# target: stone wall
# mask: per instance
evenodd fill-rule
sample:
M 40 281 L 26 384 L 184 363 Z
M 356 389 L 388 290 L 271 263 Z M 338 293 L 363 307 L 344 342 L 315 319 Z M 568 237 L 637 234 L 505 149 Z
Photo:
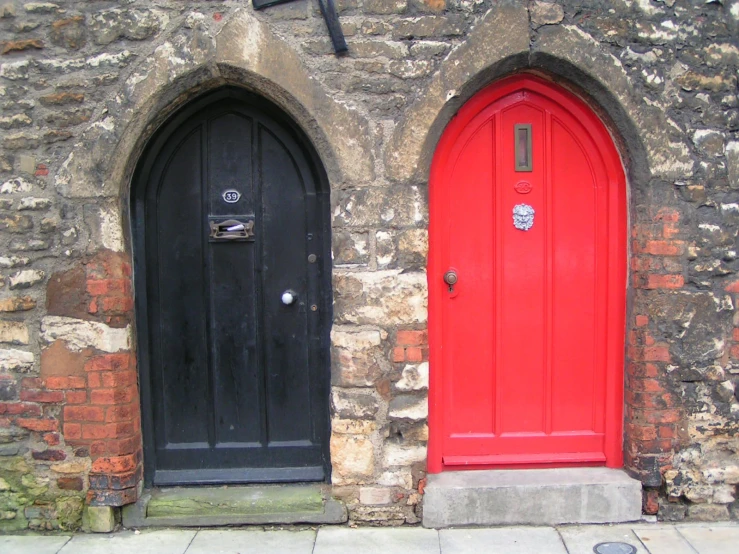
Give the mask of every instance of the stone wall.
M 113 2 L 0 0 L 0 388 L 0 529 L 79 527 L 82 503 L 119 506 L 136 499 L 141 478 L 140 417 L 136 391 L 127 213 L 128 188 L 138 155 L 155 127 L 190 97 L 230 82 L 258 91 L 284 108 L 307 132 L 322 157 L 332 185 L 335 319 L 332 335 L 332 453 L 334 493 L 347 501 L 352 521 L 389 524 L 416 523 L 421 505 L 427 438 L 426 237 L 428 168 L 437 138 L 458 107 L 485 84 L 517 69 L 549 74 L 584 95 L 608 123 L 621 150 L 630 181 L 631 265 L 625 417 L 625 465 L 645 483 L 645 511 L 667 519 L 717 519 L 737 516 L 735 496 L 739 477 L 739 330 L 736 238 L 739 227 L 739 102 L 737 95 L 739 8 L 738 0 L 565 0 L 561 2 L 468 0 L 344 0 L 337 2 L 350 53 L 335 57 L 316 2 L 301 0 L 255 13 L 247 0 L 170 0 Z

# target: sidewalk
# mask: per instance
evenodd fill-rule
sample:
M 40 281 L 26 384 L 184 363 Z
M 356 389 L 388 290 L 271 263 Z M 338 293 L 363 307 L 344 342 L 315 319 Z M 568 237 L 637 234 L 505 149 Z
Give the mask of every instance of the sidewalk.
M 7 554 L 324 554 L 566 554 L 593 554 L 593 546 L 603 542 L 624 542 L 634 546 L 639 554 L 739 554 L 739 523 L 723 522 L 700 524 L 663 524 L 601 525 L 550 527 L 518 527 L 436 530 L 417 528 L 373 528 L 323 527 L 318 529 L 292 530 L 234 529 L 124 531 L 107 535 L 41 536 L 0 536 L 0 554 Z

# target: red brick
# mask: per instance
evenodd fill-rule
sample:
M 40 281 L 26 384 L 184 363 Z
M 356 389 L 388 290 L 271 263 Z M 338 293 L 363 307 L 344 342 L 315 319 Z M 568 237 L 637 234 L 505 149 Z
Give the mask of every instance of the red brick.
M 36 168 L 35 175 L 36 176 L 46 176 L 49 174 L 49 170 L 47 166 L 44 164 L 38 164 Z
M 735 280 L 725 285 L 724 290 L 728 292 L 736 293 L 739 292 L 739 280 Z
M 47 433 L 43 435 L 43 439 L 48 445 L 53 446 L 60 444 L 60 435 L 57 433 Z
M 665 207 L 661 207 L 656 213 L 653 218 L 654 221 L 677 222 L 680 220 L 680 212 L 673 208 Z
M 36 404 L 31 404 L 19 402 L 0 402 L 0 414 L 7 415 L 41 416 L 42 412 L 41 407 Z
M 136 436 L 127 438 L 93 442 L 90 447 L 90 453 L 93 457 L 106 456 L 116 456 L 130 454 L 136 451 L 141 446 L 141 440 L 140 436 Z
M 49 449 L 42 451 L 36 451 L 32 452 L 32 458 L 36 460 L 45 461 L 62 461 L 66 459 L 66 453 L 60 450 Z
M 639 327 L 643 327 L 647 325 L 649 321 L 649 320 L 648 316 L 644 315 L 637 315 L 635 319 L 636 321 L 636 326 Z
M 121 404 L 130 402 L 134 399 L 136 391 L 134 387 L 129 387 L 125 388 L 95 389 L 90 391 L 90 402 L 93 404 L 109 405 L 114 404 Z
M 87 402 L 87 391 L 83 390 L 76 390 L 72 391 L 65 391 L 65 397 L 67 404 L 81 404 Z
M 89 372 L 88 375 L 88 388 L 102 388 L 103 386 L 102 381 L 102 377 L 101 372 Z
M 658 513 L 659 507 L 658 501 L 659 495 L 659 491 L 655 489 L 650 489 L 648 490 L 643 490 L 643 512 L 648 515 L 654 515 Z
M 627 374 L 631 377 L 642 378 L 654 378 L 660 375 L 661 371 L 657 365 L 650 363 L 633 363 L 628 366 Z
M 626 424 L 626 432 L 632 439 L 637 440 L 652 440 L 657 438 L 657 431 L 656 427 L 652 426 L 638 425 L 631 423 Z
M 20 395 L 20 399 L 24 401 L 46 403 L 53 403 L 62 402 L 64 399 L 64 393 L 61 391 L 51 391 L 29 390 L 21 390 Z
M 643 349 L 643 358 L 645 361 L 668 362 L 670 361 L 670 356 L 668 347 L 663 345 L 655 345 Z
M 402 347 L 394 347 L 392 353 L 392 361 L 395 362 L 401 362 L 405 361 L 405 349 Z
M 90 359 L 85 365 L 85 370 L 89 372 L 92 371 L 116 371 L 130 368 L 131 353 L 119 353 L 117 354 L 109 354 L 95 357 Z
M 131 292 L 130 280 L 126 279 L 91 279 L 87 281 L 87 292 L 91 295 L 95 296 L 116 294 L 121 295 L 129 295 Z
M 646 288 L 651 289 L 679 289 L 683 287 L 685 283 L 683 275 L 666 274 L 668 275 L 649 274 Z
M 409 347 L 405 349 L 406 360 L 410 362 L 419 362 L 423 361 L 423 352 L 421 348 L 417 347 Z
M 83 490 L 83 483 L 82 478 L 78 477 L 61 477 L 57 479 L 57 487 L 62 490 L 72 490 L 79 491 Z
M 672 439 L 676 438 L 676 431 L 674 426 L 668 425 L 660 425 L 658 428 L 658 437 L 661 439 Z
M 664 224 L 662 233 L 663 237 L 667 239 L 671 239 L 680 234 L 680 229 L 676 223 L 670 222 Z
M 21 387 L 25 389 L 40 389 L 44 387 L 43 379 L 37 378 L 27 378 L 29 377 L 21 379 Z
M 63 427 L 63 434 L 66 440 L 82 439 L 81 425 L 77 423 L 65 423 Z
M 84 377 L 78 376 L 51 376 L 44 379 L 45 388 L 52 390 L 78 389 L 82 389 L 86 388 L 86 381 Z
M 397 339 L 396 341 L 398 345 L 407 346 L 420 346 L 426 344 L 427 340 L 426 330 L 400 330 L 397 334 Z
M 130 454 L 128 455 L 120 456 L 102 457 L 95 460 L 92 464 L 91 473 L 115 474 L 126 473 L 132 471 L 136 468 L 136 459 L 134 454 Z
M 635 251 L 657 256 L 678 256 L 683 254 L 685 249 L 684 241 L 649 240 L 644 243 L 643 247 L 639 247 Z
M 16 420 L 18 426 L 34 431 L 42 432 L 51 431 L 56 431 L 59 427 L 58 421 L 51 419 L 40 419 L 20 418 Z
M 123 313 L 133 311 L 133 299 L 130 297 L 108 296 L 99 297 L 97 304 L 98 309 L 104 312 L 112 312 Z
M 138 413 L 138 404 L 131 404 L 126 406 L 116 406 L 108 408 L 106 413 L 105 420 L 107 422 L 119 422 L 132 420 Z
M 733 331 L 732 336 L 734 341 L 739 341 L 739 328 L 734 328 Z
M 634 391 L 643 392 L 662 392 L 664 388 L 661 382 L 655 379 L 634 379 L 629 381 L 629 388 Z
M 138 498 L 137 487 L 120 490 L 98 490 L 92 489 L 88 491 L 86 500 L 89 505 L 94 506 L 122 506 L 136 502 Z
M 125 371 L 121 372 L 103 372 L 100 374 L 102 378 L 102 387 L 111 388 L 123 386 L 129 386 L 137 384 L 137 373 L 134 371 Z
M 65 422 L 68 421 L 95 422 L 101 422 L 105 420 L 105 416 L 104 409 L 99 406 L 65 406 L 63 412 Z

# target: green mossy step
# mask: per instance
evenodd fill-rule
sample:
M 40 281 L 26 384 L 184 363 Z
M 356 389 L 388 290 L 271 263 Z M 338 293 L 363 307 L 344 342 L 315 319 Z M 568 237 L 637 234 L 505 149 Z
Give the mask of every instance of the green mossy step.
M 252 524 L 329 523 L 343 523 L 347 518 L 345 505 L 329 497 L 328 489 L 321 485 L 261 485 L 256 486 L 196 487 L 157 489 L 145 492 L 136 504 L 125 507 L 123 511 L 123 523 L 125 527 L 166 526 L 206 526 Z

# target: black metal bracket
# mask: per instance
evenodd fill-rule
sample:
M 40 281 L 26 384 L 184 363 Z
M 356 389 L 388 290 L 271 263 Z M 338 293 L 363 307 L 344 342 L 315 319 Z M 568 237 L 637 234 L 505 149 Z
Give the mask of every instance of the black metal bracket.
M 318 0 L 319 7 L 326 23 L 331 40 L 336 54 L 341 54 L 348 51 L 348 47 L 341 27 L 336 9 L 334 4 L 334 0 Z M 251 0 L 255 9 L 261 9 L 275 5 L 290 2 L 295 0 Z

